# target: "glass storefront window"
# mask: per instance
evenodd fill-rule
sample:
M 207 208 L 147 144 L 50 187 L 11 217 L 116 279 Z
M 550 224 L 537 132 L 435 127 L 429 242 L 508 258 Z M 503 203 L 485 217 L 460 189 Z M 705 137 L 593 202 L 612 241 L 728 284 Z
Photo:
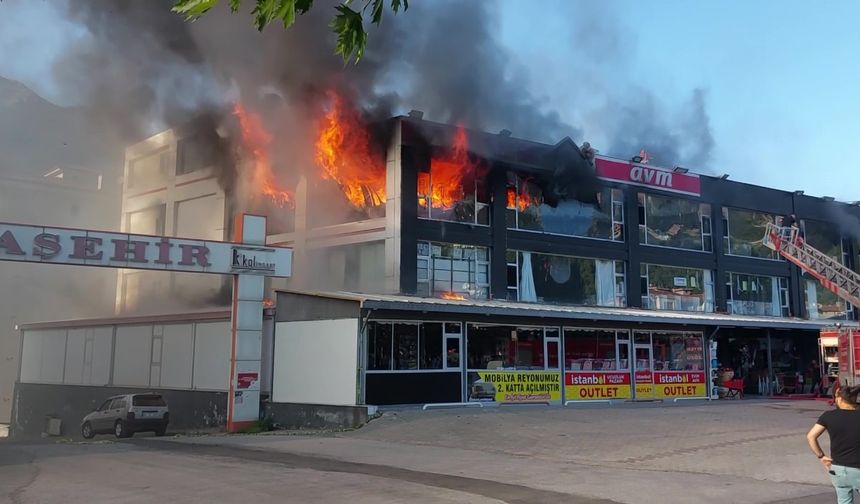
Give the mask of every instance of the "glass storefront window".
M 506 222 L 508 228 L 564 235 L 623 241 L 623 227 L 624 223 L 623 208 L 623 196 L 621 190 L 606 188 L 595 194 L 593 201 L 580 201 L 576 199 L 561 199 L 550 204 L 544 196 L 544 188 L 535 180 L 509 173 L 506 202 Z
M 640 243 L 652 245 L 693 250 L 712 251 L 711 226 L 711 205 L 690 200 L 639 193 L 639 215 Z
M 627 369 L 627 355 L 623 357 L 624 362 L 618 363 L 616 356 L 616 338 L 615 331 L 607 330 L 573 329 L 564 329 L 564 359 L 566 370 L 579 371 L 601 371 L 621 369 Z
M 488 248 L 464 245 L 432 242 L 417 242 L 417 291 L 420 296 L 454 298 L 487 299 L 489 291 L 489 275 L 490 265 Z
M 459 367 L 460 337 L 460 323 L 424 322 L 393 322 L 371 321 L 367 323 L 367 371 L 427 371 L 443 369 L 443 355 L 447 362 L 447 368 Z
M 368 370 L 390 370 L 392 367 L 391 357 L 392 347 L 392 325 L 388 323 L 383 323 L 369 322 L 367 330 L 368 351 L 367 354 L 367 366 Z
M 727 273 L 726 291 L 727 307 L 729 312 L 734 314 L 782 317 L 789 317 L 789 311 L 788 278 L 732 273 Z
M 714 312 L 714 294 L 712 272 L 707 270 L 647 264 L 642 264 L 640 271 L 642 304 L 644 308 L 661 310 L 682 311 Z
M 538 327 L 523 327 L 468 324 L 467 347 L 468 368 L 476 370 L 542 370 L 546 368 L 546 361 L 544 349 L 544 328 Z
M 767 223 L 777 223 L 777 217 L 767 213 L 724 207 L 722 211 L 723 215 L 723 234 L 724 250 L 726 254 L 771 259 L 779 259 L 778 253 L 763 245 L 762 241 Z
M 507 281 L 508 299 L 517 301 L 580 305 L 619 306 L 626 306 L 625 272 L 624 263 L 619 261 L 574 257 L 509 250 L 506 255 L 508 270 Z
M 672 333 L 652 332 L 654 371 L 704 371 L 704 352 L 702 335 L 698 333 Z
M 420 327 L 420 369 L 443 369 L 443 364 L 442 360 L 443 356 L 443 323 L 422 323 Z

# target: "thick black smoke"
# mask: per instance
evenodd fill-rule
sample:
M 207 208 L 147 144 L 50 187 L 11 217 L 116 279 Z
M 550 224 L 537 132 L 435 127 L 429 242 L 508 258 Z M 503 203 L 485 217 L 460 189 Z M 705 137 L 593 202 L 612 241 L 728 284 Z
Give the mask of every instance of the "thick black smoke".
M 90 41 L 71 48 L 57 68 L 57 76 L 76 88 L 100 115 L 130 134 L 146 135 L 154 128 L 167 126 L 203 108 L 226 104 L 240 96 L 245 104 L 278 98 L 313 117 L 313 108 L 321 106 L 326 88 L 337 88 L 378 118 L 415 108 L 423 109 L 429 119 L 445 122 L 462 121 L 468 126 L 489 130 L 507 128 L 526 136 L 548 141 L 577 133 L 554 113 L 545 113 L 513 71 L 509 57 L 493 36 L 498 22 L 489 3 L 444 1 L 414 4 L 403 14 L 386 17 L 381 27 L 370 27 L 370 45 L 359 65 L 346 65 L 334 52 L 334 37 L 328 25 L 335 13 L 333 0 L 318 2 L 287 31 L 276 23 L 260 33 L 253 29 L 248 15 L 230 15 L 223 5 L 194 23 L 187 23 L 170 11 L 171 0 L 115 3 L 109 0 L 69 0 L 68 15 L 82 22 L 94 36 Z

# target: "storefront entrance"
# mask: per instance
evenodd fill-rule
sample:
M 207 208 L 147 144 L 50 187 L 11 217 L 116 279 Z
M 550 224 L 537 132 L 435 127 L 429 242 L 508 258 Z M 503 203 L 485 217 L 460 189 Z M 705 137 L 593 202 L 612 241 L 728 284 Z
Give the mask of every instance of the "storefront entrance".
M 706 397 L 708 390 L 705 379 L 704 346 L 702 333 L 692 332 L 607 330 L 583 328 L 564 328 L 565 401 L 637 400 L 642 401 L 683 397 Z
M 638 401 L 654 399 L 653 373 L 654 369 L 653 349 L 651 342 L 651 335 L 647 332 L 636 332 L 634 335 L 634 350 L 635 360 L 634 381 L 635 385 L 633 399 Z

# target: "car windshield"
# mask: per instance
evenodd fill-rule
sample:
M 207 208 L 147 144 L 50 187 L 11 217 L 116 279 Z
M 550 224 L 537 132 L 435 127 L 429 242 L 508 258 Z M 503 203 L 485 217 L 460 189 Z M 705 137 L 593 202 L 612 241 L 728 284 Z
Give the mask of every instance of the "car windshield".
M 147 395 L 145 396 L 134 396 L 133 401 L 133 406 L 148 406 L 152 407 L 159 406 L 166 406 L 166 404 L 162 397 L 157 395 Z

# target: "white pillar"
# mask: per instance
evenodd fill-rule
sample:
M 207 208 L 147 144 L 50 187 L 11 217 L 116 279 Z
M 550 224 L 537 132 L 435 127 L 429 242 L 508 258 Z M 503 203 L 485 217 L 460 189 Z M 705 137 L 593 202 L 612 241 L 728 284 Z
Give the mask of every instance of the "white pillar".
M 231 317 L 232 326 L 231 377 L 228 401 L 228 432 L 235 432 L 254 423 L 259 419 L 260 397 L 260 381 L 262 348 L 263 308 L 265 276 L 241 274 L 234 275 L 232 312 Z M 266 217 L 251 215 L 239 215 L 237 219 L 235 240 L 243 244 L 265 246 L 266 234 Z

